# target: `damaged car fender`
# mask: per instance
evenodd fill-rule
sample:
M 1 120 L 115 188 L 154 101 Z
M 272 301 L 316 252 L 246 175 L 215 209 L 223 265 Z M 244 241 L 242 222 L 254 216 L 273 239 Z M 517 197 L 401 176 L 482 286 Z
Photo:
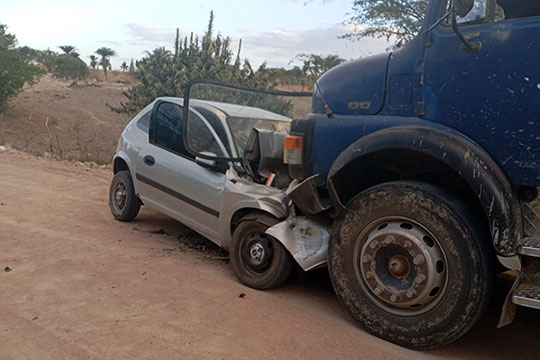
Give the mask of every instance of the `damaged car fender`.
M 224 249 L 228 250 L 231 240 L 234 223 L 238 218 L 238 214 L 247 215 L 251 212 L 261 211 L 267 213 L 280 220 L 286 218 L 289 214 L 289 206 L 290 200 L 284 191 L 274 188 L 255 183 L 238 175 L 234 169 L 227 170 L 227 179 L 223 193 L 223 200 L 221 214 L 227 214 L 220 220 L 220 230 L 222 241 L 221 245 Z

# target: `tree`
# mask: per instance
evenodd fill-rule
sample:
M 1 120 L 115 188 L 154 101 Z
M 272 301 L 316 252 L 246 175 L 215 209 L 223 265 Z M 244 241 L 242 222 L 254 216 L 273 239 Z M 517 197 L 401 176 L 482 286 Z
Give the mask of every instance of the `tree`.
M 49 73 L 53 72 L 56 60 L 56 59 L 58 55 L 57 53 L 49 49 L 42 51 L 38 51 L 38 53 L 36 61 L 41 64 L 45 67 L 48 73 Z
M 135 61 L 134 63 L 133 57 L 130 62 L 129 68 L 129 72 L 132 73 L 134 73 L 136 70 Z
M 86 65 L 80 58 L 73 56 L 69 53 L 65 53 L 57 57 L 53 74 L 54 77 L 65 80 L 71 80 L 78 81 L 83 79 L 87 77 L 89 73 L 88 67 Z
M 96 56 L 95 55 L 91 55 L 89 56 L 90 62 L 90 66 L 92 69 L 96 69 L 97 65 L 98 65 L 98 61 Z
M 23 88 L 24 84 L 31 84 L 35 83 L 43 72 L 39 67 L 27 63 L 21 53 L 16 47 L 17 44 L 15 35 L 7 33 L 7 26 L 0 23 L 0 112 L 6 105 L 8 100 L 19 92 Z
M 125 61 L 124 60 L 120 66 L 121 70 L 125 72 L 128 71 L 129 67 Z
M 59 48 L 63 51 L 65 55 L 68 55 L 78 58 L 80 54 L 79 53 L 74 50 L 76 50 L 75 46 L 67 45 L 59 46 Z
M 236 57 L 236 61 L 233 62 L 233 53 L 230 49 L 231 39 L 220 35 L 213 36 L 213 12 L 211 12 L 207 31 L 201 39 L 192 33 L 182 40 L 178 31 L 174 46 L 174 53 L 164 48 L 157 48 L 151 52 L 147 52 L 145 57 L 136 63 L 137 70 L 134 74 L 139 83 L 123 94 L 128 99 L 117 107 L 110 107 L 113 111 L 131 114 L 136 113 L 151 102 L 157 97 L 164 96 L 183 97 L 185 86 L 189 80 L 199 78 L 213 79 L 262 88 L 270 88 L 276 86 L 275 77 L 272 71 L 264 63 L 255 72 L 248 60 L 240 61 L 240 52 Z
M 346 61 L 337 55 L 329 55 L 325 56 L 314 54 L 298 54 L 297 58 L 303 61 L 303 65 L 302 70 L 306 77 L 310 77 L 314 80 L 316 80 L 323 74 L 327 71 L 336 66 Z
M 102 66 L 106 80 L 108 79 L 108 75 L 107 70 L 111 68 L 110 57 L 114 56 L 118 56 L 114 50 L 106 47 L 102 47 L 95 51 L 95 53 L 101 56 L 101 61 L 100 59 L 99 65 Z
M 428 0 L 356 0 L 353 2 L 352 15 L 346 22 L 356 26 L 355 31 L 345 34 L 340 38 L 355 40 L 364 37 L 368 37 L 385 38 L 396 42 L 409 41 L 417 34 L 422 25 L 427 6 Z

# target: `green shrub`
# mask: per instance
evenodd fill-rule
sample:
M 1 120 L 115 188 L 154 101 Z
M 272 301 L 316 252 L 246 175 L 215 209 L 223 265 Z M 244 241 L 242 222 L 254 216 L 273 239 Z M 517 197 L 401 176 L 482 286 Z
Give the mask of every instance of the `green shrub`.
M 7 26 L 0 23 L 0 112 L 4 108 L 7 103 L 8 99 L 18 94 L 26 83 L 32 84 L 36 82 L 43 71 L 39 68 L 26 62 L 22 54 L 16 48 L 16 40 L 15 36 L 6 32 Z
M 79 81 L 85 78 L 89 75 L 89 70 L 87 66 L 80 58 L 65 54 L 56 57 L 55 64 L 53 74 L 54 77 L 59 79 Z

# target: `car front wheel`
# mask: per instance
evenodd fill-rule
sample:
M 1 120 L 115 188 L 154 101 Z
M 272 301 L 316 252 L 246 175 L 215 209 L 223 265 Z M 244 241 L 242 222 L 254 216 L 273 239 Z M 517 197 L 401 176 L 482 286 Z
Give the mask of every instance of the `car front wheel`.
M 256 289 L 263 290 L 277 287 L 285 282 L 288 278 L 293 268 L 293 260 L 291 256 L 281 243 L 272 237 L 265 234 L 266 228 L 278 222 L 275 218 L 262 214 L 258 214 L 242 219 L 233 234 L 229 251 L 232 268 L 238 278 L 243 284 Z

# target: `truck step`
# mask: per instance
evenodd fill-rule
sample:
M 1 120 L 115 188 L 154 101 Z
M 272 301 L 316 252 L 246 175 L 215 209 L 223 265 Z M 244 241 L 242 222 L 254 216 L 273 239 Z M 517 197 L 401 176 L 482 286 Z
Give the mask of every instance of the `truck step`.
M 535 236 L 525 238 L 521 243 L 518 249 L 518 251 L 521 255 L 535 257 L 540 257 L 540 236 L 536 234 Z
M 523 306 L 536 309 L 540 309 L 540 286 L 538 285 L 527 283 L 523 283 L 515 290 L 512 296 L 512 302 L 517 305 Z

